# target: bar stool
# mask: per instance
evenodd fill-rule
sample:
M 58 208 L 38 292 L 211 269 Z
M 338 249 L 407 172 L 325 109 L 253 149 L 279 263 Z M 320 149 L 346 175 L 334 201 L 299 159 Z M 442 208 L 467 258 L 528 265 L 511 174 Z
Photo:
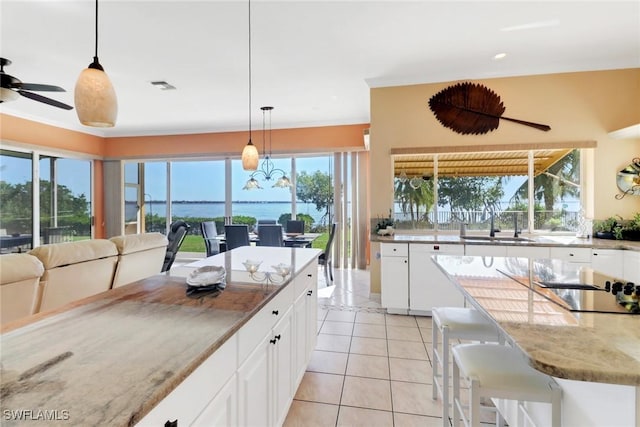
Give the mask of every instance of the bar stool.
M 551 427 L 561 427 L 561 389 L 553 378 L 529 366 L 519 351 L 511 347 L 498 345 L 484 344 L 461 344 L 452 347 L 453 365 L 453 427 L 458 427 L 461 418 L 465 426 L 480 427 L 481 398 L 495 398 L 518 400 L 517 425 L 523 426 L 523 415 L 529 415 L 523 403 L 523 401 L 550 403 L 552 408 Z M 460 377 L 464 377 L 469 384 L 469 418 L 466 417 L 463 404 L 460 399 Z M 497 420 L 496 425 L 504 425 L 504 420 L 497 408 L 489 408 L 497 411 Z
M 450 347 L 449 340 L 458 339 L 483 342 L 502 342 L 496 326 L 482 314 L 476 310 L 470 308 L 448 307 L 437 307 L 432 309 L 433 326 L 432 331 L 433 370 L 432 383 L 432 397 L 435 401 L 440 395 L 442 399 L 442 409 L 443 427 L 449 427 L 449 355 Z M 442 343 L 442 350 L 437 349 L 439 339 Z M 443 370 L 439 374 L 439 368 Z M 441 378 L 442 382 L 437 381 Z

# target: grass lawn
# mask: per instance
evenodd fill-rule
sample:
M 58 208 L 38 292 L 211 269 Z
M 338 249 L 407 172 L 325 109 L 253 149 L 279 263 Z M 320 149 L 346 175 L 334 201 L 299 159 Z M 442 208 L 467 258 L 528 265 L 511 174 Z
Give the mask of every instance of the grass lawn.
M 181 252 L 198 252 L 205 253 L 205 248 L 204 241 L 202 236 L 196 235 L 187 235 L 184 240 L 180 249 Z M 323 233 L 313 242 L 312 247 L 319 249 L 324 250 L 328 239 L 328 233 Z

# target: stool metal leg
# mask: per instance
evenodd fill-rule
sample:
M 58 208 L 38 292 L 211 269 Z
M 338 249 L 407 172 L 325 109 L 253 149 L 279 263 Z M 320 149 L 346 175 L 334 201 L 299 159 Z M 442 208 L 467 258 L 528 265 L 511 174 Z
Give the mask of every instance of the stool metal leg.
M 470 423 L 471 427 L 480 427 L 480 391 L 478 381 L 474 379 L 471 380 L 470 389 L 469 405 Z
M 460 373 L 458 365 L 455 362 L 453 365 L 453 400 L 452 404 L 453 408 L 452 415 L 452 427 L 459 427 L 460 421 L 462 414 L 462 409 L 460 401 Z
M 438 398 L 438 389 L 437 378 L 439 374 L 438 371 L 438 328 L 436 324 L 432 324 L 432 354 L 433 358 L 432 375 L 432 399 L 435 400 Z
M 443 427 L 447 427 L 449 424 L 449 374 L 449 334 L 448 327 L 444 326 L 442 329 L 442 379 L 442 391 L 441 389 L 443 412 L 442 410 L 443 422 Z

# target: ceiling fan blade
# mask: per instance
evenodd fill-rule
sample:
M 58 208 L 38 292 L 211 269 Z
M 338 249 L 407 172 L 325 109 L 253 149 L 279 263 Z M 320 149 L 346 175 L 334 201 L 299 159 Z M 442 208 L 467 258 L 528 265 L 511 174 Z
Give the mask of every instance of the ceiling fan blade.
M 73 109 L 73 107 L 63 103 L 41 95 L 20 90 L 19 89 L 18 93 L 23 96 L 31 99 L 37 101 L 53 106 L 67 110 Z
M 63 88 L 58 86 L 41 84 L 29 83 L 21 83 L 16 87 L 23 90 L 38 91 L 66 92 Z

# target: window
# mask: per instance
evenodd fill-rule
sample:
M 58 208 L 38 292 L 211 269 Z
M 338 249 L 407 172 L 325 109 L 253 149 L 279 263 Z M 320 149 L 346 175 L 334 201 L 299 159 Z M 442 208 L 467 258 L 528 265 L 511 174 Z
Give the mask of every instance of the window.
M 49 156 L 40 156 L 39 164 L 40 178 L 40 236 L 42 244 L 57 243 L 75 240 L 87 240 L 91 238 L 91 162 L 87 160 L 72 159 Z
M 467 224 L 467 229 L 489 232 L 492 221 L 495 229 L 513 232 L 516 227 L 520 231 L 544 230 L 549 231 L 577 231 L 582 208 L 580 189 L 580 149 L 549 149 L 492 152 L 452 153 L 396 156 L 394 185 L 395 213 L 399 228 L 406 228 L 449 231 L 457 231 L 462 223 Z M 533 180 L 533 192 L 529 194 L 529 179 Z
M 6 150 L 0 150 L 0 229 L 1 253 L 19 252 L 30 249 L 32 245 L 33 212 L 32 165 L 31 154 L 17 152 Z

